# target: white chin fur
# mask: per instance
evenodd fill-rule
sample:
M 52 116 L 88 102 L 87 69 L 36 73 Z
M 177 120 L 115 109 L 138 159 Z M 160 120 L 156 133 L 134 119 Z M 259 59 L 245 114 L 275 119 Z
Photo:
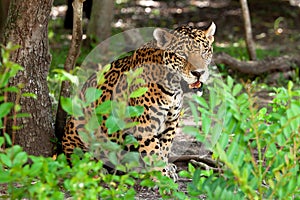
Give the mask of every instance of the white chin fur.
M 198 91 L 196 92 L 197 96 L 202 96 L 203 94 L 203 92 L 202 91 Z

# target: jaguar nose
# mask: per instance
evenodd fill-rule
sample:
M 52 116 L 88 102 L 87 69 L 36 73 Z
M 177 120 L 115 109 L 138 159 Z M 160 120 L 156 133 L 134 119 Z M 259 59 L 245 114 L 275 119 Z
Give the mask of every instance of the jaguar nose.
M 197 71 L 191 71 L 191 74 L 197 77 L 197 78 L 201 78 L 199 77 L 205 73 L 205 71 L 199 71 L 201 72 Z

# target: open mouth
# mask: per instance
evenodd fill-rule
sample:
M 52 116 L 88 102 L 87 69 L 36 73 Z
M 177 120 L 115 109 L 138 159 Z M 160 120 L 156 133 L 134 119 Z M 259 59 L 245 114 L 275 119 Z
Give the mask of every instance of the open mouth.
M 202 82 L 198 80 L 199 81 L 197 81 L 194 83 L 189 85 L 189 88 L 193 90 L 195 94 L 196 93 L 198 96 L 202 96 L 203 92 L 203 84 L 204 86 L 203 82 Z
M 197 82 L 196 80 L 196 82 L 189 85 L 189 88 L 194 90 L 197 91 L 202 91 L 203 87 L 203 83 L 198 80 Z

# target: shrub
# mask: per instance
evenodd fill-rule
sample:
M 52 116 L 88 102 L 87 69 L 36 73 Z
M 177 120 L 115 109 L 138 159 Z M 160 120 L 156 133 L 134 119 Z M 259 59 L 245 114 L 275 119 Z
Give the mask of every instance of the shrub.
M 197 129 L 193 135 L 202 135 L 197 138 L 213 151 L 213 156 L 216 160 L 220 160 L 224 165 L 220 173 L 214 173 L 196 169 L 190 165 L 188 172 L 181 172 L 183 176 L 193 178 L 193 182 L 189 186 L 189 195 L 194 196 L 201 194 L 206 194 L 208 199 L 296 199 L 300 198 L 300 178 L 299 174 L 300 140 L 299 134 L 300 130 L 300 90 L 294 87 L 292 82 L 289 82 L 287 88 L 274 88 L 274 98 L 268 107 L 260 107 L 258 99 L 254 96 L 253 87 L 249 84 L 234 84 L 233 78 L 227 77 L 227 85 L 217 79 L 210 89 L 210 95 L 208 101 L 201 97 L 194 97 L 197 104 L 197 110 L 200 111 L 202 120 L 202 134 Z M 194 115 L 197 115 L 196 106 L 192 106 Z

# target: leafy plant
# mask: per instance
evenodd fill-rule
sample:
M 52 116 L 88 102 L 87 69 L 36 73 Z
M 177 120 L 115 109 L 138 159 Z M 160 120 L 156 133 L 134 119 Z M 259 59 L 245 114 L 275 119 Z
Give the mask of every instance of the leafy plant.
M 30 115 L 26 113 L 20 113 L 21 109 L 19 102 L 21 97 L 27 97 L 36 98 L 35 94 L 29 93 L 22 93 L 21 90 L 24 84 L 20 83 L 18 85 L 14 86 L 9 85 L 9 81 L 14 77 L 21 71 L 23 70 L 23 67 L 16 63 L 10 61 L 10 56 L 11 52 L 16 50 L 20 47 L 15 46 L 8 42 L 7 46 L 2 46 L 1 51 L 1 56 L 2 60 L 0 60 L 0 128 L 4 134 L 6 132 L 8 116 L 13 119 L 12 130 L 12 143 L 14 143 L 15 134 L 15 130 L 20 129 L 16 124 L 16 119 L 22 117 L 30 117 Z M 8 96 L 9 95 L 15 94 L 15 102 L 8 102 Z M 11 115 L 10 117 L 10 113 L 12 113 Z
M 182 172 L 183 176 L 193 177 L 193 187 L 189 187 L 189 194 L 206 194 L 209 199 L 296 199 L 300 197 L 300 175 L 299 177 L 300 139 L 299 135 L 300 127 L 300 89 L 293 89 L 293 83 L 290 81 L 287 88 L 274 88 L 274 98 L 271 104 L 267 107 L 260 107 L 259 101 L 254 95 L 253 87 L 249 84 L 235 84 L 232 78 L 228 76 L 226 85 L 222 81 L 216 80 L 213 87 L 210 88 L 210 95 L 208 101 L 201 97 L 195 97 L 197 104 L 197 110 L 201 112 L 202 122 L 202 133 L 196 131 L 193 135 L 204 135 L 196 137 L 213 151 L 213 158 L 221 160 L 224 164 L 223 173 L 218 174 L 194 169 L 190 167 L 188 172 Z M 197 114 L 195 105 L 192 109 Z

